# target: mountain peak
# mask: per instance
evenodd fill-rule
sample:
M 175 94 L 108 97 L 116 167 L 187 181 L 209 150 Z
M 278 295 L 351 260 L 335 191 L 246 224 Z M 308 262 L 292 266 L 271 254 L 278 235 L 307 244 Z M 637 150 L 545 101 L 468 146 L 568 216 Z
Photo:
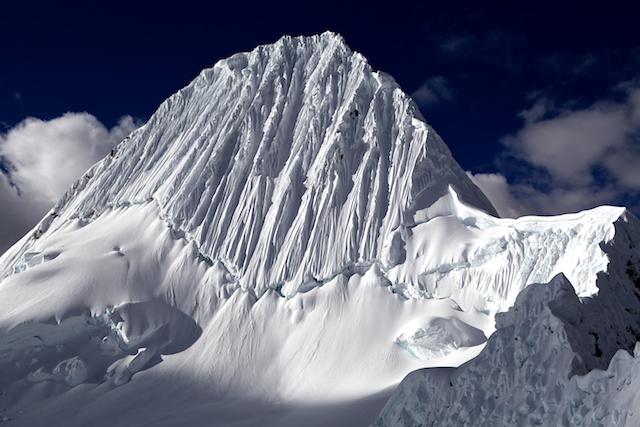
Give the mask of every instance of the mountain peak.
M 436 414 L 477 421 L 477 413 L 511 420 L 530 415 L 529 421 L 539 423 L 538 411 L 530 412 L 530 391 L 544 385 L 553 397 L 563 393 L 558 374 L 574 372 L 572 361 L 583 360 L 581 371 L 605 366 L 617 348 L 629 349 L 640 334 L 638 286 L 640 275 L 640 233 L 637 220 L 620 208 L 604 207 L 560 217 L 496 218 L 489 202 L 452 158 L 450 151 L 391 77 L 372 70 L 363 56 L 350 50 L 338 35 L 327 33 L 309 37 L 290 37 L 220 61 L 160 105 L 155 114 L 83 175 L 34 230 L 0 258 L 0 373 L 0 402 L 4 420 L 15 420 L 22 425 L 211 424 L 256 425 L 370 425 L 393 387 L 408 373 L 418 368 L 463 366 L 438 370 L 431 374 L 408 377 L 378 424 L 430 422 Z M 573 394 L 565 395 L 580 417 L 583 392 L 579 378 Z M 607 373 L 597 389 L 608 389 L 622 382 Z M 544 409 L 554 426 L 557 401 Z M 484 391 L 500 389 L 499 401 Z M 548 373 L 541 384 L 540 369 Z
M 219 260 L 238 275 L 243 287 L 254 289 L 260 296 L 267 288 L 277 288 L 290 295 L 332 276 L 353 263 L 379 260 L 389 268 L 389 250 L 395 230 L 436 216 L 454 213 L 448 206 L 448 186 L 454 186 L 462 199 L 488 212 L 496 214 L 484 195 L 471 183 L 438 135 L 424 122 L 413 101 L 385 74 L 374 72 L 362 55 L 352 52 L 338 33 L 328 32 L 313 36 L 283 37 L 275 43 L 224 58 L 164 102 L 145 126 L 131 134 L 70 190 L 55 208 L 56 217 L 39 227 L 43 233 L 75 217 L 89 221 L 112 207 L 156 201 L 163 217 L 174 230 L 192 240 L 206 257 Z M 327 257 L 320 259 L 314 254 L 327 252 Z

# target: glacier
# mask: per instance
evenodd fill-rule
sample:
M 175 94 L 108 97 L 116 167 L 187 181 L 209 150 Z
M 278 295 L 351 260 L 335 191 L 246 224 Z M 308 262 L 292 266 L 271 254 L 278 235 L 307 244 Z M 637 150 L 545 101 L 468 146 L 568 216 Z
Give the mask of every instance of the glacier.
M 624 413 L 635 400 L 628 387 L 616 395 L 610 385 L 637 362 L 632 353 L 640 328 L 638 221 L 622 207 L 603 207 L 564 216 L 502 219 L 453 158 L 448 148 L 392 77 L 375 70 L 337 34 L 328 32 L 314 36 L 286 37 L 220 61 L 160 105 L 152 117 L 82 176 L 33 230 L 0 257 L 0 419 L 18 425 L 202 425 L 237 426 L 479 424 L 531 421 L 549 423 L 592 417 L 623 423 L 636 418 Z M 501 399 L 489 400 L 495 383 L 500 384 Z M 580 394 L 585 384 L 608 392 Z M 542 399 L 543 393 L 552 393 L 554 402 Z

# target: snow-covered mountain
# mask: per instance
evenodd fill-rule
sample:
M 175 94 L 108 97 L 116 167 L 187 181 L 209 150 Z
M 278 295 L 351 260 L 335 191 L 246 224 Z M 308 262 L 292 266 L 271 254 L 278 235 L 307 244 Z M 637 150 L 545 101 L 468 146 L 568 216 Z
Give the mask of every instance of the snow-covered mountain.
M 491 379 L 492 363 L 506 364 L 504 394 L 521 385 L 550 391 L 553 384 L 532 374 L 551 367 L 569 380 L 606 366 L 617 349 L 632 349 L 638 332 L 637 265 L 638 222 L 622 208 L 605 207 L 560 217 L 499 219 L 486 197 L 472 184 L 441 139 L 390 76 L 372 70 L 363 56 L 350 50 L 340 36 L 329 32 L 312 37 L 289 37 L 218 62 L 162 104 L 146 125 L 135 131 L 83 176 L 40 223 L 0 259 L 0 417 L 17 425 L 200 425 L 233 426 L 393 425 L 448 419 L 445 401 L 459 413 L 488 413 L 484 408 L 485 388 L 472 382 Z M 523 336 L 525 326 L 535 333 L 517 347 L 541 355 L 522 359 L 504 358 L 512 336 Z M 518 411 L 512 401 L 493 402 L 505 419 Z M 407 373 L 423 368 L 438 368 L 412 374 L 393 392 Z M 635 359 L 616 356 L 622 365 L 633 365 Z M 432 396 L 446 382 L 446 396 Z M 532 327 L 536 318 L 553 328 Z M 459 399 L 467 394 L 470 386 L 479 397 Z M 609 381 L 602 375 L 588 384 Z M 564 397 L 569 386 L 553 392 Z M 593 336 L 596 345 L 584 344 Z
M 490 203 L 468 179 L 443 142 L 424 121 L 413 102 L 389 76 L 373 71 L 361 54 L 351 52 L 340 36 L 329 33 L 309 38 L 284 38 L 272 45 L 258 47 L 254 52 L 237 54 L 202 72 L 194 81 L 164 102 L 148 123 L 116 147 L 104 161 L 94 166 L 54 209 L 55 220 L 43 221 L 37 233 L 56 229 L 73 217 L 90 221 L 109 208 L 156 201 L 162 218 L 177 232 L 196 244 L 202 253 L 223 263 L 236 276 L 241 287 L 254 290 L 259 297 L 268 289 L 278 287 L 287 296 L 321 283 L 354 263 L 388 258 L 395 232 L 401 224 L 424 221 L 447 210 L 446 199 L 448 184 L 453 186 L 474 205 L 493 213 Z

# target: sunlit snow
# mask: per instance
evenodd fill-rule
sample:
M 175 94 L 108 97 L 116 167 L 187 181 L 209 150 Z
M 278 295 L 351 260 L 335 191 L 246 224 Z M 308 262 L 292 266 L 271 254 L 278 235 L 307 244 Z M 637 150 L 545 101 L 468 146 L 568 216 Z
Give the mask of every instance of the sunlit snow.
M 623 208 L 605 207 L 560 217 L 499 219 L 483 194 L 474 186 L 437 135 L 390 76 L 372 70 L 363 56 L 352 52 L 336 33 L 290 38 L 221 60 L 163 103 L 145 126 L 135 131 L 83 176 L 40 223 L 0 259 L 0 418 L 21 425 L 73 425 L 364 426 L 376 422 L 382 425 L 407 425 L 403 420 L 419 420 L 433 402 L 415 389 L 423 386 L 413 373 L 394 394 L 395 387 L 413 370 L 431 367 L 436 376 L 468 362 L 489 370 L 482 361 L 494 357 L 488 350 L 507 333 L 500 327 L 537 315 L 547 301 L 528 285 L 552 281 L 563 292 L 576 291 L 571 304 L 601 296 L 601 284 L 612 259 L 640 241 L 619 237 L 622 222 L 629 237 L 637 224 Z M 618 345 L 603 338 L 602 360 L 631 345 L 634 331 L 617 333 Z M 543 346 L 545 335 L 536 332 L 530 347 Z M 571 372 L 560 360 L 558 372 Z M 612 302 L 597 312 L 620 307 Z M 616 355 L 624 365 L 635 361 Z M 524 318 L 514 314 L 524 304 Z M 587 362 L 584 368 L 607 367 Z M 625 307 L 637 310 L 635 299 Z M 575 356 L 569 345 L 566 360 Z

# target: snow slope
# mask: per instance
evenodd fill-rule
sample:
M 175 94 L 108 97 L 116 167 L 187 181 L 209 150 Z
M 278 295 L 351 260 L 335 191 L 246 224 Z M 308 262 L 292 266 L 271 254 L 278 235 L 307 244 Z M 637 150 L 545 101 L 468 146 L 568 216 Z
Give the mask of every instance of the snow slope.
M 289 37 L 221 61 L 162 104 L 146 125 L 134 132 L 80 179 L 36 228 L 0 258 L 0 416 L 17 425 L 279 425 L 370 425 L 395 387 L 408 372 L 427 367 L 456 367 L 479 355 L 494 327 L 494 315 L 508 310 L 528 284 L 547 282 L 562 272 L 582 299 L 601 294 L 602 272 L 611 268 L 610 253 L 627 253 L 618 231 L 629 217 L 622 208 L 605 207 L 560 217 L 499 219 L 483 194 L 471 183 L 438 135 L 426 124 L 413 103 L 389 76 L 373 71 L 360 54 L 351 52 L 339 35 L 328 33 L 309 37 Z M 604 358 L 613 356 L 614 348 L 630 348 L 632 337 L 622 334 L 622 342 L 608 345 Z

